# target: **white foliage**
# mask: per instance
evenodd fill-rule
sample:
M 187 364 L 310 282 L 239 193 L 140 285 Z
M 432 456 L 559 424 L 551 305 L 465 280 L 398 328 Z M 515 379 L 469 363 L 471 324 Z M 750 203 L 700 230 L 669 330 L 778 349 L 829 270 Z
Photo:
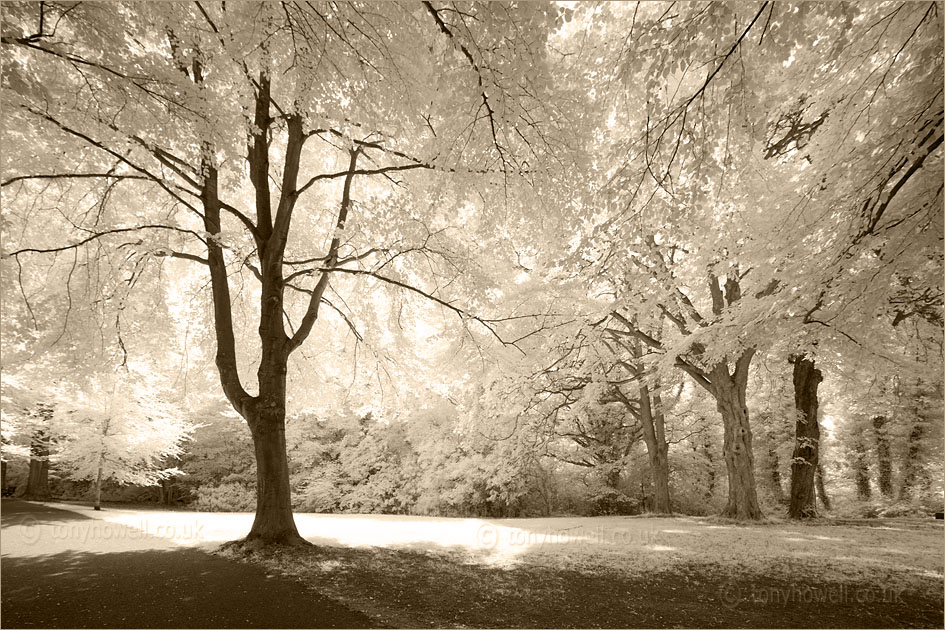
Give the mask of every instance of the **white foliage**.
M 152 485 L 167 477 L 182 474 L 177 468 L 166 467 L 166 460 L 183 453 L 182 444 L 197 427 L 183 418 L 182 412 L 166 400 L 155 385 L 153 376 L 140 372 L 123 371 L 116 376 L 95 379 L 83 386 L 71 385 L 62 389 L 55 403 L 54 422 L 64 438 L 60 444 L 59 465 L 75 480 L 95 480 L 101 465 L 103 480 L 111 479 L 122 484 Z

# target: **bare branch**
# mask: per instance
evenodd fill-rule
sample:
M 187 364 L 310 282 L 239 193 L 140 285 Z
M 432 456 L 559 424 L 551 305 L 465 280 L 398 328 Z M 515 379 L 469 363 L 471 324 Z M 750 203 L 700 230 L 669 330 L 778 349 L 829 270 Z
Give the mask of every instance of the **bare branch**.
M 191 230 L 177 227 L 156 224 L 138 226 L 121 228 L 116 228 L 95 233 L 77 242 L 59 247 L 47 248 L 25 248 L 11 252 L 3 255 L 4 258 L 13 257 L 28 253 L 52 253 L 75 249 L 93 241 L 109 235 L 132 232 L 150 229 L 160 229 L 173 231 L 191 235 L 195 237 L 199 240 L 205 242 L 201 236 Z
M 110 173 L 77 173 L 71 174 L 66 173 L 62 174 L 42 174 L 26 175 L 13 177 L 3 182 L 0 187 L 5 187 L 16 182 L 21 181 L 35 179 L 70 179 L 97 178 L 121 180 L 152 180 L 151 177 L 135 175 L 122 175 Z

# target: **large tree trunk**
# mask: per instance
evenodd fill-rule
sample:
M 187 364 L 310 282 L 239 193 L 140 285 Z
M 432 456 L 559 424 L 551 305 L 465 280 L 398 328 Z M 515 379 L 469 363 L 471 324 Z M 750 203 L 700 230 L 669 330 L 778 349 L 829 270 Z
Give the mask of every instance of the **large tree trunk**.
M 867 458 L 867 450 L 860 431 L 856 431 L 855 435 L 852 437 L 853 443 L 853 447 L 852 466 L 854 470 L 854 477 L 857 495 L 857 498 L 862 501 L 868 500 L 871 495 L 871 491 L 869 469 Z
M 710 376 L 712 388 L 723 423 L 723 453 L 728 475 L 728 500 L 722 515 L 731 518 L 742 520 L 761 520 L 763 516 L 757 497 L 751 429 L 746 401 L 747 375 L 747 366 L 751 358 L 751 353 L 746 353 L 739 360 L 735 375 L 730 375 L 726 362 L 722 362 L 713 369 Z
M 640 387 L 640 417 L 644 442 L 647 448 L 650 477 L 652 482 L 653 494 L 653 500 L 650 506 L 650 511 L 661 514 L 668 514 L 672 512 L 669 490 L 668 444 L 665 438 L 665 426 L 659 394 L 654 392 L 652 396 L 648 386 L 644 383 Z
M 890 442 L 885 429 L 889 419 L 884 415 L 878 415 L 873 417 L 872 421 L 876 443 L 878 471 L 877 480 L 880 491 L 883 496 L 889 498 L 893 496 L 892 477 L 892 464 Z
M 672 509 L 669 486 L 668 444 L 664 442 L 656 442 L 653 454 L 649 455 L 649 463 L 653 481 L 654 503 L 651 511 L 660 514 L 672 514 Z
M 823 380 L 822 373 L 817 369 L 813 360 L 800 356 L 791 357 L 793 365 L 793 379 L 797 417 L 795 425 L 795 445 L 792 459 L 791 498 L 789 509 L 789 518 L 800 519 L 816 516 L 815 495 L 815 477 L 819 459 L 819 442 L 820 438 L 817 391 L 819 383 Z
M 284 543 L 293 544 L 303 540 L 297 531 L 292 512 L 288 460 L 286 448 L 284 414 L 282 419 L 271 419 L 267 422 L 256 422 L 253 435 L 257 475 L 257 494 L 256 515 L 247 540 L 260 539 L 266 543 Z
M 45 431 L 41 430 L 35 432 L 32 438 L 30 448 L 30 457 L 27 488 L 23 498 L 28 500 L 45 501 L 49 499 L 48 475 L 49 467 L 49 448 L 48 437 Z

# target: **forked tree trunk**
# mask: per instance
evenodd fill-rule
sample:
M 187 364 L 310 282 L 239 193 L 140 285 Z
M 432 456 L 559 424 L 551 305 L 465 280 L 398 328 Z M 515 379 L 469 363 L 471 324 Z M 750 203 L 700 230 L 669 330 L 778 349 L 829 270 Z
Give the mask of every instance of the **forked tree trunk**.
M 214 322 L 217 341 L 216 362 L 224 392 L 233 406 L 247 420 L 253 440 L 257 474 L 257 502 L 254 522 L 245 541 L 260 544 L 300 544 L 305 542 L 298 533 L 292 514 L 287 455 L 285 441 L 286 377 L 288 358 L 292 348 L 283 328 L 283 298 L 282 257 L 289 220 L 277 231 L 271 223 L 268 190 L 264 188 L 268 164 L 264 148 L 267 144 L 265 128 L 268 105 L 268 79 L 264 78 L 258 99 L 257 123 L 263 128 L 261 136 L 254 139 L 253 147 L 259 151 L 251 161 L 257 193 L 257 210 L 262 216 L 260 229 L 265 231 L 267 238 L 260 252 L 262 282 L 259 333 L 262 356 L 257 374 L 260 394 L 251 397 L 242 386 L 237 366 L 227 272 L 222 249 L 214 240 L 208 240 L 207 248 L 214 308 Z M 220 204 L 217 194 L 217 172 L 209 163 L 205 163 L 206 177 L 202 193 L 205 228 L 211 235 L 220 232 Z M 283 186 L 287 193 L 295 190 L 298 167 L 300 124 L 296 121 L 291 124 L 290 143 Z M 288 216 L 295 199 L 286 195 L 280 203 L 280 212 Z
M 876 443 L 877 461 L 878 472 L 877 477 L 878 486 L 882 495 L 888 498 L 892 497 L 893 493 L 892 482 L 892 463 L 890 442 L 886 430 L 888 419 L 885 415 L 878 415 L 873 417 L 872 421 Z
M 747 374 L 747 362 L 739 378 L 729 374 L 727 365 L 724 361 L 712 370 L 711 375 L 712 388 L 723 423 L 723 454 L 728 475 L 728 496 L 727 503 L 722 515 L 739 520 L 761 520 L 763 516 L 757 497 L 751 430 L 746 402 Z
M 176 502 L 177 494 L 177 488 L 173 479 L 161 479 L 160 485 L 159 498 L 161 504 L 166 505 L 172 505 Z
M 236 353 L 227 265 L 220 242 L 213 238 L 206 239 L 207 263 L 210 272 L 217 346 L 216 361 L 224 394 L 236 410 L 248 422 L 253 439 L 257 473 L 257 508 L 254 523 L 245 541 L 257 544 L 306 544 L 298 533 L 292 514 L 288 462 L 285 439 L 286 376 L 289 357 L 309 336 L 318 317 L 323 295 L 328 285 L 329 271 L 321 271 L 310 295 L 307 309 L 290 337 L 286 334 L 284 302 L 285 280 L 283 273 L 284 256 L 294 209 L 299 195 L 298 177 L 303 144 L 312 134 L 305 134 L 302 118 L 297 115 L 285 115 L 286 142 L 281 151 L 283 166 L 279 194 L 274 216 L 269 182 L 271 174 L 269 155 L 274 118 L 270 117 L 270 78 L 266 72 L 260 72 L 256 85 L 254 123 L 248 147 L 249 173 L 255 192 L 256 223 L 240 214 L 255 238 L 259 261 L 260 301 L 258 330 L 261 354 L 257 375 L 259 395 L 251 396 L 242 385 Z M 208 143 L 203 146 L 201 198 L 205 231 L 213 236 L 221 232 L 221 211 L 224 207 L 219 198 L 218 172 L 212 158 L 214 149 Z M 344 178 L 341 203 L 327 254 L 320 262 L 327 270 L 335 266 L 351 201 L 351 188 L 362 147 L 350 150 L 349 167 Z M 195 66 L 193 73 L 197 84 L 203 79 Z
M 791 499 L 788 516 L 794 520 L 816 516 L 815 495 L 815 477 L 819 459 L 819 442 L 820 438 L 817 391 L 819 383 L 823 380 L 822 373 L 817 369 L 813 360 L 802 356 L 795 356 L 791 358 L 793 365 L 793 379 L 797 417 L 795 425 L 795 445 L 792 458 Z

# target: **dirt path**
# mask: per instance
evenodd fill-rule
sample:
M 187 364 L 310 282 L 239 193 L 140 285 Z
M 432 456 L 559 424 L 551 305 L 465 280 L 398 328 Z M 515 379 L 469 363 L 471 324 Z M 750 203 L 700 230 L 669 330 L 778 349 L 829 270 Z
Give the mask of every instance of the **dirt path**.
M 88 551 L 89 533 L 95 536 L 95 521 L 75 512 L 23 501 L 4 500 L 0 517 L 4 536 L 9 536 L 0 565 L 0 611 L 4 628 L 57 627 L 263 628 L 286 628 L 377 627 L 371 619 L 311 590 L 293 579 L 270 574 L 261 568 L 209 555 L 196 549 L 181 548 L 126 526 L 112 526 L 107 530 L 109 538 L 121 538 L 121 552 Z M 17 547 L 30 542 L 30 531 L 38 527 L 58 533 L 55 549 L 45 556 L 38 535 L 28 553 L 17 553 Z M 62 551 L 63 544 L 72 548 Z

